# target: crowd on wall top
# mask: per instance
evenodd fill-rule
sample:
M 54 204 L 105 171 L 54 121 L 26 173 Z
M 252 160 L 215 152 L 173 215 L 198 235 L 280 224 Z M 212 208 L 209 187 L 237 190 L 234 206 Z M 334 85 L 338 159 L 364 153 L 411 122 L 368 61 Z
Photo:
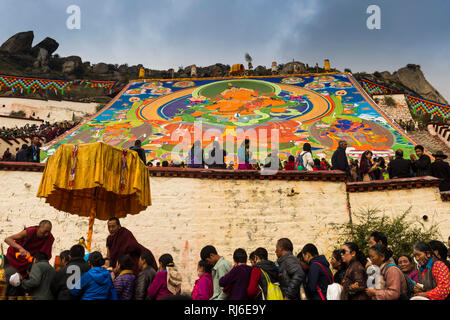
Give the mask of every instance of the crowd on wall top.
M 238 153 L 239 162 L 236 170 L 274 170 L 307 171 L 341 170 L 347 173 L 348 181 L 353 182 L 429 176 L 433 176 L 442 179 L 439 187 L 441 191 L 450 191 L 450 165 L 444 160 L 448 157 L 441 150 L 433 154 L 435 161 L 431 161 L 430 157 L 424 153 L 424 148 L 420 145 L 415 146 L 415 153 L 408 159 L 403 159 L 403 151 L 399 149 L 395 151 L 395 157 L 388 158 L 389 162 L 384 157 L 374 157 L 372 151 L 364 151 L 359 160 L 348 158 L 345 151 L 348 145 L 346 141 L 340 141 L 338 147 L 331 157 L 331 166 L 326 159 L 314 157 L 309 143 L 303 144 L 303 151 L 296 156 L 290 155 L 287 161 L 282 162 L 276 152 L 270 153 L 263 163 L 253 161 L 250 149 L 250 140 L 246 139 L 239 148 Z M 150 160 L 146 163 L 146 156 L 140 140 L 136 140 L 135 145 L 131 149 L 137 152 L 142 161 L 150 167 L 174 167 L 228 169 L 233 170 L 237 166 L 232 162 L 226 164 L 225 159 L 227 151 L 222 148 L 216 140 L 208 156 L 204 151 L 199 140 L 194 143 L 188 155 L 187 163 L 183 162 Z
M 17 147 L 15 151 L 7 148 L 2 156 L 1 160 L 4 161 L 31 162 L 40 162 L 40 157 L 36 156 L 37 153 L 40 153 L 41 141 L 45 143 L 49 142 L 58 136 L 69 130 L 78 124 L 78 122 L 72 121 L 65 121 L 61 122 L 52 123 L 46 122 L 40 125 L 33 124 L 31 125 L 27 124 L 23 127 L 7 128 L 4 127 L 0 129 L 0 137 L 5 140 L 16 139 L 28 139 L 32 141 L 30 145 L 24 143 L 20 149 Z

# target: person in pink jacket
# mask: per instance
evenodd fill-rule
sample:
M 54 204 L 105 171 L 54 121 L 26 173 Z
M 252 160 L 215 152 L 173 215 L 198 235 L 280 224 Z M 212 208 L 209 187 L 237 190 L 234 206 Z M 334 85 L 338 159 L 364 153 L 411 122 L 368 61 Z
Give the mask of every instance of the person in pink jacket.
M 192 296 L 193 300 L 208 300 L 212 297 L 213 293 L 213 282 L 211 272 L 211 267 L 206 261 L 200 260 L 197 267 L 198 275 L 199 278 L 196 281 L 193 289 Z

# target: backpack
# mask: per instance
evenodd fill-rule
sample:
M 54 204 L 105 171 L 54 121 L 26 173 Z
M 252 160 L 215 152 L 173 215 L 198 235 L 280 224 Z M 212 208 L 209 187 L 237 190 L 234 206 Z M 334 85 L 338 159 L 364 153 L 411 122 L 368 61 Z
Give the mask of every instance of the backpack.
M 408 300 L 412 297 L 414 296 L 414 290 L 415 282 L 407 275 L 402 272 L 396 264 L 388 264 L 385 269 L 384 274 L 383 272 L 383 277 L 385 280 L 385 275 L 389 267 L 393 266 L 397 268 L 402 274 L 405 280 L 406 284 L 406 288 L 407 290 L 405 295 L 405 293 L 401 293 L 399 299 L 400 300 Z
M 315 263 L 321 267 L 328 279 L 331 285 L 332 284 L 334 283 L 334 276 L 333 274 L 331 278 L 328 273 L 322 265 L 318 262 L 313 262 Z M 319 286 L 318 284 L 317 286 L 317 290 L 322 300 L 327 300 L 325 296 L 323 295 L 322 291 Z
M 297 170 L 302 171 L 306 171 L 306 167 L 304 166 L 303 159 L 303 155 L 307 152 L 302 152 L 297 159 L 298 161 L 298 165 Z
M 266 280 L 267 284 L 267 295 L 268 296 L 264 297 L 264 292 L 262 292 L 262 296 L 263 300 L 283 300 L 283 295 L 279 285 L 279 283 L 272 283 L 268 275 L 265 271 L 260 268 L 261 272 L 264 276 Z

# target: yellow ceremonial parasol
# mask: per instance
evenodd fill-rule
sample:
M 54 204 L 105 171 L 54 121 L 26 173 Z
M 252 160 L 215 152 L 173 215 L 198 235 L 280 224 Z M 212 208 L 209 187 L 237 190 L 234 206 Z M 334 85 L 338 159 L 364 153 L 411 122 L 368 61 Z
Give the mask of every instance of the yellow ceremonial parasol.
M 37 194 L 38 197 L 46 198 L 46 202 L 56 209 L 81 216 L 89 216 L 89 229 L 86 246 L 90 252 L 94 219 L 106 220 L 112 217 L 122 218 L 129 214 L 137 214 L 151 205 L 150 179 L 148 170 L 136 152 L 111 146 L 102 142 L 75 145 L 71 144 L 61 144 L 55 153 L 48 159 Z

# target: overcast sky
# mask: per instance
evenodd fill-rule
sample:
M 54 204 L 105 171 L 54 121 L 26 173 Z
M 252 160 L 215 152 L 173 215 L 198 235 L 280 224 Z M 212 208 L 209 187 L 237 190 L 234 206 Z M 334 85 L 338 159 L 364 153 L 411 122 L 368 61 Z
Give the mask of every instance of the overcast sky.
M 393 71 L 410 63 L 419 64 L 427 80 L 450 102 L 450 1 L 446 0 L 278 0 L 62 0 L 2 0 L 0 42 L 4 41 L 17 32 L 33 30 L 35 35 L 34 45 L 47 36 L 58 41 L 60 45 L 56 53 L 62 56 L 77 55 L 85 61 L 124 64 L 140 64 L 153 69 L 166 69 L 193 64 L 205 66 L 217 63 L 232 64 L 245 62 L 244 56 L 247 51 L 253 57 L 253 66 L 261 65 L 270 66 L 271 62 L 285 63 L 293 59 L 313 65 L 317 62 L 322 65 L 325 58 L 329 58 L 332 66 L 342 70 L 349 67 L 353 72 Z M 365 26 L 368 15 L 365 10 L 373 3 L 381 8 L 381 30 L 370 30 Z M 81 30 L 69 30 L 66 26 L 67 15 L 66 10 L 69 5 L 78 5 L 81 10 Z

